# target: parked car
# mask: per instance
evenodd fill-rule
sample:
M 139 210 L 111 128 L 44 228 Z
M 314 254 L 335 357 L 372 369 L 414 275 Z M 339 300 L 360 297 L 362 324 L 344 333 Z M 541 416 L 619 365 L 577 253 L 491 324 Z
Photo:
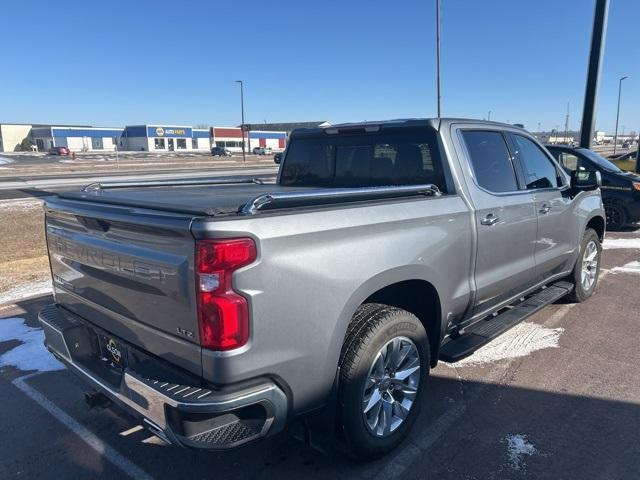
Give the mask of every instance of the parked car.
M 638 162 L 638 149 L 619 156 L 613 159 L 608 159 L 615 165 L 622 170 L 636 173 L 640 173 L 640 162 Z
M 607 223 L 607 230 L 618 230 L 628 224 L 640 221 L 640 175 L 622 170 L 611 161 L 586 148 L 573 148 L 550 145 L 546 147 L 560 164 L 564 167 L 567 172 L 573 172 L 577 170 L 596 170 L 600 172 L 602 179 L 602 184 L 601 188 Z
M 230 151 L 223 147 L 215 146 L 211 148 L 211 155 L 214 156 L 230 156 L 232 155 Z
M 93 184 L 79 192 L 64 192 L 45 198 L 45 223 L 55 302 L 39 313 L 48 348 L 95 391 L 87 398 L 110 400 L 137 416 L 150 431 L 176 445 L 213 450 L 227 449 L 278 433 L 290 422 L 305 418 L 306 439 L 333 438 L 360 459 L 384 455 L 407 437 L 430 387 L 426 377 L 439 361 L 456 362 L 555 300 L 565 296 L 578 303 L 589 299 L 597 286 L 605 222 L 597 171 L 575 170 L 570 176 L 528 132 L 506 124 L 458 119 L 430 119 L 342 125 L 292 131 L 276 185 L 250 180 L 211 180 L 205 189 L 201 180 Z
M 252 149 L 254 155 L 271 155 L 273 150 L 269 147 L 256 147 Z
M 48 150 L 48 154 L 51 155 L 57 155 L 66 156 L 70 155 L 70 151 L 67 147 L 59 146 L 57 147 L 53 147 Z
M 274 163 L 279 164 L 281 163 L 283 154 L 285 152 L 276 152 L 274 155 Z

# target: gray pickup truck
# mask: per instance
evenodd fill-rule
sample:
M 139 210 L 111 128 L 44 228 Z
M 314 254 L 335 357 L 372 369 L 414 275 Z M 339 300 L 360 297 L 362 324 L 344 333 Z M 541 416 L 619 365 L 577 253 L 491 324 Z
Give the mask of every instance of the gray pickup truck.
M 293 131 L 275 182 L 206 180 L 92 184 L 77 192 L 65 193 L 46 199 L 46 233 L 56 302 L 39 313 L 49 350 L 92 386 L 88 399 L 107 399 L 139 417 L 150 430 L 172 444 L 201 449 L 227 449 L 280 432 L 287 424 L 306 425 L 305 433 L 332 438 L 358 458 L 382 456 L 401 442 L 417 417 L 429 372 L 439 361 L 456 362 L 563 295 L 580 302 L 592 295 L 597 284 L 605 222 L 597 172 L 577 171 L 568 176 L 549 153 L 525 130 L 505 124 L 459 119 L 415 120 L 349 124 Z

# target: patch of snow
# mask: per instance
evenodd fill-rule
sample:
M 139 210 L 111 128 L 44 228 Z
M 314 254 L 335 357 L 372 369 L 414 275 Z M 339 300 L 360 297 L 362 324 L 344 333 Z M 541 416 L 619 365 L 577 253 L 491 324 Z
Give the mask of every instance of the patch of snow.
M 6 157 L 1 157 L 0 155 L 0 164 L 6 164 L 14 162 L 14 160 Z
M 23 371 L 31 371 L 35 370 L 41 372 L 61 370 L 65 368 L 63 364 L 54 358 L 51 354 L 44 346 L 44 333 L 42 329 L 28 326 L 23 318 L 6 318 L 0 320 L 0 341 L 4 342 L 14 340 L 22 343 L 0 356 L 0 367 L 11 366 L 15 367 Z
M 636 274 L 640 275 L 640 261 L 633 261 L 620 267 L 615 267 L 611 269 L 611 273 L 629 273 Z
M 527 441 L 527 435 L 517 434 L 515 435 L 509 435 L 504 439 L 507 443 L 507 453 L 511 467 L 517 470 L 523 470 L 525 466 L 524 459 L 525 456 L 533 456 L 538 452 L 535 446 L 531 443 Z
M 41 208 L 42 204 L 42 200 L 34 198 L 25 198 L 27 199 L 22 199 L 0 200 L 0 212 L 11 211 L 11 210 L 20 211 L 24 211 L 33 210 Z
M 603 245 L 602 244 L 603 249 L 640 249 L 640 238 L 627 238 L 615 239 L 605 238 Z
M 445 364 L 453 367 L 482 365 L 500 360 L 527 356 L 533 352 L 548 348 L 557 348 L 559 345 L 559 337 L 565 329 L 559 328 L 551 329 L 535 323 L 529 322 L 524 322 L 517 325 L 478 350 L 470 356 L 453 364 Z
M 48 278 L 47 280 L 19 285 L 7 291 L 0 292 L 0 305 L 7 303 L 16 301 L 31 297 L 39 296 L 51 293 L 52 291 L 51 281 Z

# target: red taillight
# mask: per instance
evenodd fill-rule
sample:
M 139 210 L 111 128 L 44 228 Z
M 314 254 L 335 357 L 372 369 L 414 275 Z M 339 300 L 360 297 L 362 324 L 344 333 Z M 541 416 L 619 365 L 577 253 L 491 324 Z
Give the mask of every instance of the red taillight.
M 198 313 L 200 336 L 200 342 L 203 347 L 215 350 L 228 350 L 240 347 L 249 340 L 249 313 L 246 299 L 233 290 L 232 277 L 235 270 L 256 260 L 256 247 L 254 241 L 248 238 L 240 239 L 208 240 L 198 240 L 196 247 L 196 290 L 198 302 Z

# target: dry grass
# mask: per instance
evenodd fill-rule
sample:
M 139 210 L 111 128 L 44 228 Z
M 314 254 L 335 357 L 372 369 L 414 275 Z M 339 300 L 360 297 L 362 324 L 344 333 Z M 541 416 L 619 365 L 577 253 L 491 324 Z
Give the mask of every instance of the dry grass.
M 17 202 L 15 203 L 3 203 L 0 212 L 0 292 L 6 291 L 19 284 L 46 279 L 50 275 L 44 235 L 44 217 L 39 202 Z

